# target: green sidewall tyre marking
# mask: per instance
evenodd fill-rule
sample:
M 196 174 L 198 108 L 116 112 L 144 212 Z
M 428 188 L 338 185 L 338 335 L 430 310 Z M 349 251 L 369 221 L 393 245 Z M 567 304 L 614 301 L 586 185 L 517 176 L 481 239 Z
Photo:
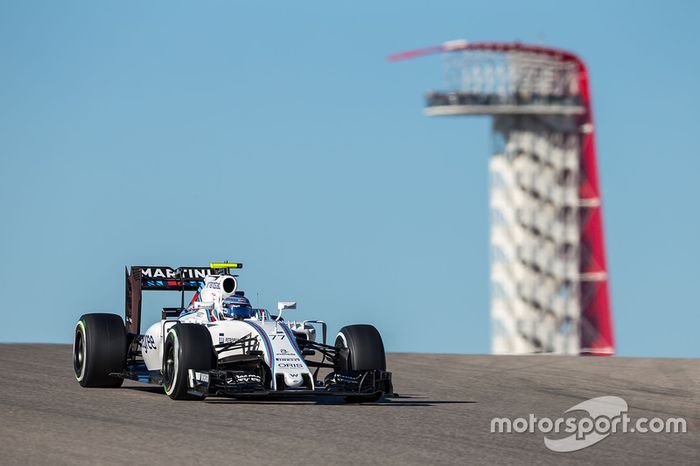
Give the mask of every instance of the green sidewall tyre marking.
M 171 374 L 171 381 L 170 379 L 171 384 L 174 383 L 176 377 L 175 370 L 175 365 L 173 361 L 173 374 Z M 167 342 L 167 337 L 169 337 L 171 333 L 172 334 L 174 339 L 177 340 L 177 336 L 176 332 L 172 329 L 168 332 L 166 339 Z M 167 394 L 169 395 L 168 391 L 173 387 L 169 386 L 164 383 L 163 382 L 163 387 Z M 173 358 L 177 357 L 176 356 L 174 350 L 173 353 Z M 163 373 L 165 373 L 165 367 L 163 367 Z M 166 357 L 167 359 L 167 355 L 166 353 Z
M 84 377 L 86 368 L 87 358 L 87 343 L 86 328 L 86 324 L 85 320 L 81 319 L 78 323 L 77 327 L 81 328 L 82 337 L 83 343 L 83 349 L 84 353 L 81 373 L 76 375 L 76 380 L 81 381 Z

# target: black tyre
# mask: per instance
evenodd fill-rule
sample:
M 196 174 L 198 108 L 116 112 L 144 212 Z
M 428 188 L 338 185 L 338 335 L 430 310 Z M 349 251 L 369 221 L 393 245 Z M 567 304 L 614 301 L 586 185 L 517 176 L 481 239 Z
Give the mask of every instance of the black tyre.
M 163 385 L 166 395 L 175 400 L 201 399 L 203 398 L 188 394 L 188 369 L 207 371 L 214 367 L 215 356 L 210 333 L 206 326 L 198 324 L 176 324 L 167 332 L 163 356 Z
M 98 313 L 82 315 L 76 326 L 73 347 L 73 365 L 76 378 L 82 387 L 120 387 L 124 381 L 122 377 L 109 376 L 110 374 L 117 373 L 121 374 L 125 369 L 127 344 L 125 327 L 122 318 L 116 314 Z
M 383 342 L 379 333 L 373 325 L 351 325 L 342 328 L 336 337 L 335 346 L 339 348 L 346 348 L 347 352 L 343 353 L 348 357 L 340 357 L 336 363 L 336 370 L 386 370 L 386 360 Z M 381 398 L 382 392 L 369 395 L 345 397 L 347 402 L 373 402 Z
M 348 348 L 347 358 L 342 358 L 338 362 L 338 369 L 343 370 L 386 370 L 386 362 L 383 342 L 379 333 L 374 326 L 365 324 L 361 325 L 351 325 L 342 328 L 336 338 L 335 346 L 341 348 Z

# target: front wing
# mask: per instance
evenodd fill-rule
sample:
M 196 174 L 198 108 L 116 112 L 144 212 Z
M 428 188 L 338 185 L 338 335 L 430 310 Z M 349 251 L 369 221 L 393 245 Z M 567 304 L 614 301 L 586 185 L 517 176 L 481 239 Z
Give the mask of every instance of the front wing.
M 273 396 L 333 396 L 377 398 L 382 395 L 393 395 L 392 372 L 380 370 L 360 371 L 343 371 L 333 372 L 326 376 L 324 382 L 314 389 L 304 388 L 286 388 L 279 390 L 271 390 L 265 387 L 262 380 L 259 376 L 234 370 L 220 370 L 200 371 L 189 369 L 189 393 L 198 396 L 231 396 L 235 397 L 272 395 Z

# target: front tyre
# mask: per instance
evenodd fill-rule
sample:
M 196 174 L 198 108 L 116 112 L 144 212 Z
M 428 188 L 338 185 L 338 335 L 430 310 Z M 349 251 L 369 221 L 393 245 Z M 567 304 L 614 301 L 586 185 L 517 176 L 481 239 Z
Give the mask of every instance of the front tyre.
M 194 395 L 188 394 L 188 369 L 207 371 L 212 370 L 215 356 L 210 333 L 206 326 L 198 324 L 185 324 L 179 323 L 172 327 L 168 332 L 165 343 L 163 357 L 163 385 L 165 392 L 172 400 L 183 400 L 202 399 Z
M 76 326 L 73 347 L 73 363 L 75 376 L 82 387 L 118 387 L 122 385 L 123 378 L 110 375 L 115 373 L 120 374 L 125 371 L 127 345 L 125 328 L 122 318 L 116 314 L 96 313 L 82 315 Z
M 386 360 L 383 342 L 377 329 L 371 325 L 363 324 L 343 327 L 336 337 L 335 346 L 346 351 L 341 351 L 335 365 L 336 370 L 368 371 L 373 370 L 386 370 Z M 346 401 L 353 403 L 364 402 L 373 402 L 379 400 L 382 396 L 382 392 L 372 394 L 346 397 Z

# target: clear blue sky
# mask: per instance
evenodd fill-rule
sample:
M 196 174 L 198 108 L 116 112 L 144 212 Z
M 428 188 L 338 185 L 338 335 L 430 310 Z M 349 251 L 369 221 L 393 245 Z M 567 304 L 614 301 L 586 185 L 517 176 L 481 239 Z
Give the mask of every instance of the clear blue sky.
M 420 2 L 279 2 L 42 2 L 0 1 L 0 293 L 4 298 L 0 341 L 69 342 L 78 315 L 90 311 L 123 312 L 123 266 L 129 264 L 196 265 L 218 258 L 245 262 L 240 286 L 271 308 L 278 299 L 298 299 L 297 317 L 328 319 L 332 332 L 347 323 L 372 322 L 380 328 L 390 351 L 489 352 L 488 157 L 492 149 L 488 119 L 430 119 L 422 116 L 422 93 L 442 83 L 439 56 L 391 65 L 384 60 L 389 53 L 455 39 L 539 42 L 576 51 L 586 60 L 591 71 L 618 355 L 699 357 L 700 169 L 699 12 L 698 2 Z M 146 320 L 156 320 L 161 298 L 148 298 Z

